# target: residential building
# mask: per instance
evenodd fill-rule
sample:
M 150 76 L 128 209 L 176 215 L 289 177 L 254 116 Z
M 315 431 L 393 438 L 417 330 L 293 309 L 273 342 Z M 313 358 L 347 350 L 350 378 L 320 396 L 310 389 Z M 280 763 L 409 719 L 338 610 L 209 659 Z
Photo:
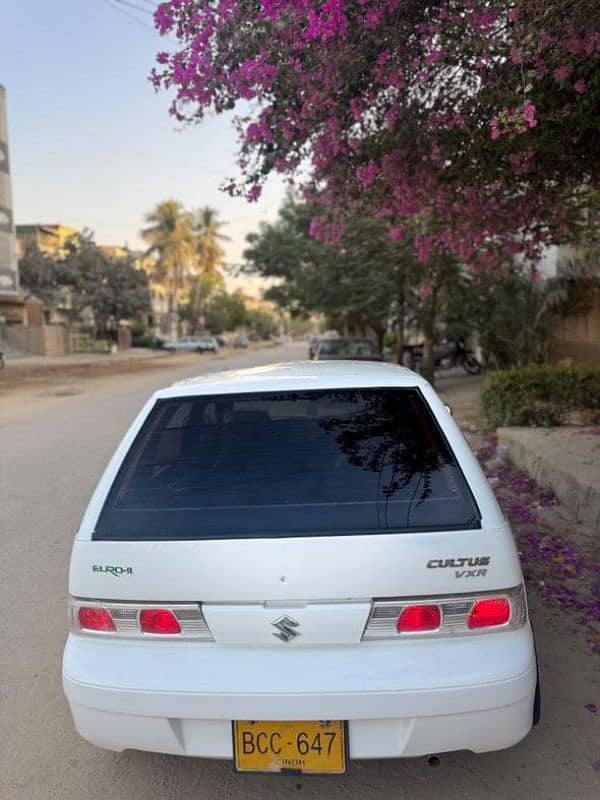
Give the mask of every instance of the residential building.
M 546 278 L 562 278 L 570 283 L 576 291 L 575 276 L 577 269 L 583 270 L 587 278 L 592 280 L 589 284 L 584 286 L 577 292 L 578 298 L 572 310 L 558 321 L 551 339 L 549 353 L 551 361 L 555 363 L 600 365 L 600 290 L 598 286 L 600 279 L 600 248 L 596 246 L 562 245 L 548 248 L 542 257 L 541 270 Z M 593 280 L 594 276 L 596 283 L 594 287 Z
M 61 224 L 46 224 L 37 223 L 33 224 L 22 224 L 16 225 L 17 253 L 19 260 L 23 256 L 28 246 L 33 245 L 46 255 L 60 257 L 67 254 L 66 246 L 69 239 L 80 234 L 79 230 L 73 227 Z

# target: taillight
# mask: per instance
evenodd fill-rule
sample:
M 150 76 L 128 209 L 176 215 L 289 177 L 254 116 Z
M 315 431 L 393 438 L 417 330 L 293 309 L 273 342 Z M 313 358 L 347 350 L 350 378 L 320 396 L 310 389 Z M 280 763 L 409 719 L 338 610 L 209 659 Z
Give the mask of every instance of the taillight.
M 476 601 L 469 615 L 468 622 L 469 629 L 477 629 L 500 626 L 508 623 L 511 616 L 511 608 L 509 600 L 505 598 L 487 598 Z
M 399 633 L 411 633 L 436 630 L 441 626 L 442 615 L 439 606 L 435 605 L 410 605 L 405 607 L 402 611 L 397 622 L 397 629 Z
M 78 618 L 80 627 L 84 630 L 103 632 L 116 632 L 116 627 L 114 621 L 110 613 L 106 608 L 87 606 L 81 606 L 78 611 Z
M 448 595 L 390 598 L 378 598 L 373 600 L 370 614 L 362 637 L 363 641 L 389 639 L 406 639 L 423 637 L 472 636 L 518 630 L 527 623 L 527 608 L 524 587 L 520 585 L 506 589 L 483 592 L 460 593 Z
M 168 609 L 145 609 L 140 612 L 139 618 L 140 628 L 144 633 L 159 634 L 181 634 L 181 627 L 174 613 Z
M 214 641 L 204 617 L 200 603 L 170 603 L 158 607 L 149 603 L 121 602 L 70 598 L 70 619 L 73 632 L 79 634 L 109 633 L 120 639 L 124 638 L 141 640 L 147 634 L 171 635 L 183 640 Z

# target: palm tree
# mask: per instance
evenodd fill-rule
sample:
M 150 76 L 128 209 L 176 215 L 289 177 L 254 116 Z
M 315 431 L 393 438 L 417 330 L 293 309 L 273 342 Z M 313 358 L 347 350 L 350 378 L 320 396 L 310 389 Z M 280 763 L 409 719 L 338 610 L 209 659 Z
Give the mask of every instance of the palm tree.
M 192 300 L 193 319 L 197 320 L 202 314 L 204 302 L 216 289 L 222 287 L 223 281 L 219 269 L 222 264 L 225 253 L 221 243 L 230 239 L 220 232 L 223 224 L 218 218 L 218 212 L 210 206 L 204 206 L 198 210 L 194 216 L 194 231 L 196 238 L 196 252 L 202 275 L 197 277 Z
M 193 216 L 176 200 L 171 199 L 158 204 L 145 218 L 149 226 L 142 230 L 141 235 L 148 244 L 147 255 L 153 255 L 157 257 L 154 273 L 155 280 L 166 283 L 168 296 L 169 321 L 171 336 L 177 336 L 177 321 L 178 297 L 185 284 L 195 272 L 198 260 L 197 251 L 197 238 L 195 233 Z
M 200 266 L 203 272 L 215 272 L 222 264 L 225 253 L 220 242 L 229 241 L 229 237 L 225 236 L 221 231 L 224 223 L 218 220 L 218 212 L 209 206 L 205 206 L 196 212 L 194 220 L 194 229 L 197 239 L 197 251 Z

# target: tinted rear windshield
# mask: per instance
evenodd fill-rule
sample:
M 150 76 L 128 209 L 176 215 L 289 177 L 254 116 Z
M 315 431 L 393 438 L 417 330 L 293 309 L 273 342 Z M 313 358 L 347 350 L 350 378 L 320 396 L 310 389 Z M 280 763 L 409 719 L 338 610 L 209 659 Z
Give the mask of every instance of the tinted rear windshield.
M 361 389 L 175 398 L 157 402 L 123 462 L 98 521 L 94 538 L 127 540 L 212 539 L 331 535 L 481 527 L 478 511 L 458 465 L 419 391 Z

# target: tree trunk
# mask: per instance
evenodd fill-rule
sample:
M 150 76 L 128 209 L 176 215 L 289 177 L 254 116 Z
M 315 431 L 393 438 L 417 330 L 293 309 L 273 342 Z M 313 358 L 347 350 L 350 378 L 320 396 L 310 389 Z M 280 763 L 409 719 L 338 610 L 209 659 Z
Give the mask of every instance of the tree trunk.
M 396 352 L 397 364 L 404 365 L 405 324 L 406 306 L 406 278 L 402 270 L 400 271 L 399 278 L 397 302 L 398 311 L 396 328 L 397 342 Z
M 397 362 L 400 366 L 404 364 L 404 318 L 402 314 L 397 323 L 396 327 L 397 343 L 397 348 L 396 352 Z
M 176 281 L 170 281 L 168 299 L 169 332 L 170 337 L 174 340 L 178 338 L 178 309 L 177 286 Z
M 435 354 L 436 335 L 435 334 L 435 326 L 437 310 L 437 290 L 431 298 L 430 312 L 427 318 L 424 328 L 424 347 L 422 367 L 421 372 L 426 379 L 430 381 L 433 386 L 434 382 Z
M 424 347 L 422 367 L 421 371 L 424 377 L 433 384 L 434 382 L 434 370 L 435 358 L 434 353 L 435 341 L 435 337 L 432 329 L 428 325 L 428 329 L 424 333 Z
M 374 328 L 376 336 L 377 344 L 378 351 L 383 355 L 384 343 L 385 329 L 378 327 L 379 328 Z

